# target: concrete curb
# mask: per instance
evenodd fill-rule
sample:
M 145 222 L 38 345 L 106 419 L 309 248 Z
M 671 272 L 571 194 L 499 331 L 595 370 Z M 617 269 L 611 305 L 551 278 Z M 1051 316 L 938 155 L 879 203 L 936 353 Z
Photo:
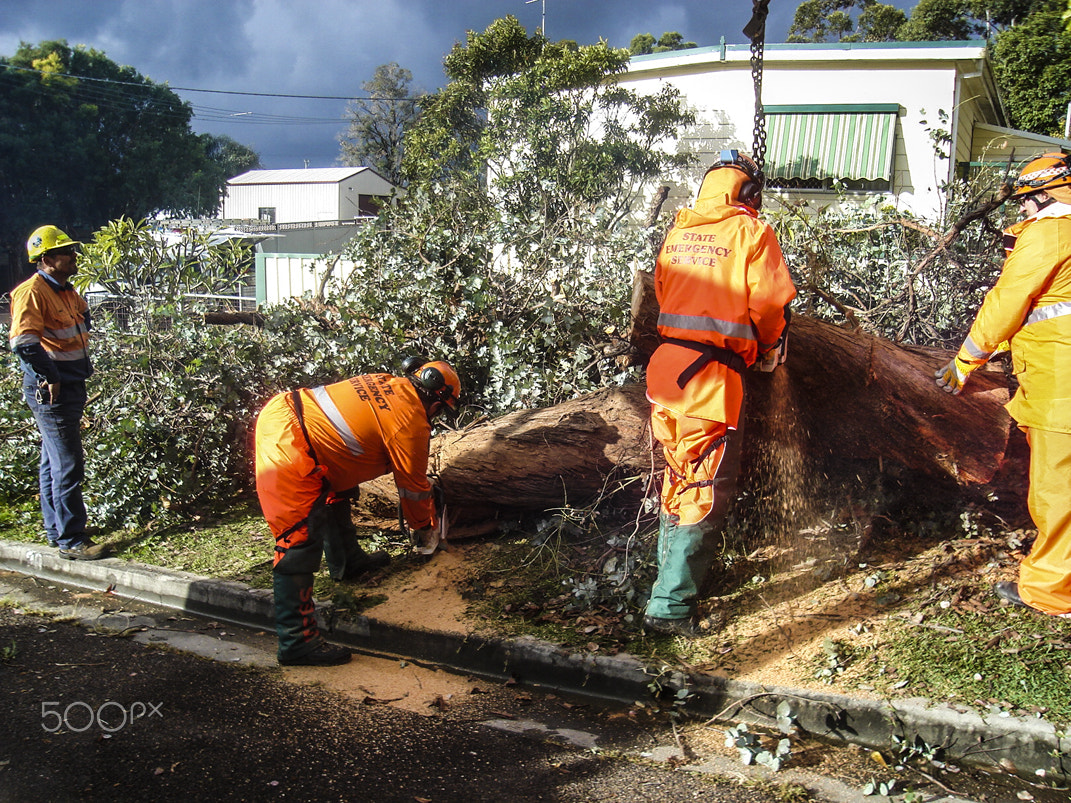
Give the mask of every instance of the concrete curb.
M 697 717 L 776 727 L 778 705 L 785 701 L 797 727 L 824 739 L 882 750 L 894 749 L 895 739 L 942 748 L 946 760 L 1064 783 L 1071 780 L 1071 734 L 1062 733 L 1046 720 L 1009 716 L 997 710 L 983 712 L 917 699 L 876 700 L 743 682 L 724 678 L 652 668 L 631 655 L 606 656 L 573 652 L 533 638 L 500 639 L 405 628 L 361 616 L 352 621 L 337 621 L 331 605 L 318 603 L 322 620 L 333 641 L 369 653 L 408 658 L 486 677 L 513 678 L 522 682 L 625 702 L 651 700 L 654 693 L 666 706 L 686 696 L 686 710 Z M 272 593 L 241 584 L 115 559 L 87 562 L 62 560 L 54 550 L 23 543 L 0 541 L 0 568 L 82 588 L 101 590 L 111 587 L 119 596 L 270 631 L 273 627 Z

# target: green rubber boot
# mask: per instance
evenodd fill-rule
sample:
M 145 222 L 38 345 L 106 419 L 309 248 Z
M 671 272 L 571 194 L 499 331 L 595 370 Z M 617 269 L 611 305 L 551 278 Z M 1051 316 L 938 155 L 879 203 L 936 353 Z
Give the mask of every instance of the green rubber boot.
M 680 526 L 678 517 L 669 515 L 663 512 L 660 519 L 657 553 L 658 563 L 658 575 L 645 611 L 645 616 L 661 620 L 688 620 L 693 616 L 700 587 L 713 562 L 716 551 L 716 541 L 710 537 L 711 527 L 706 523 Z

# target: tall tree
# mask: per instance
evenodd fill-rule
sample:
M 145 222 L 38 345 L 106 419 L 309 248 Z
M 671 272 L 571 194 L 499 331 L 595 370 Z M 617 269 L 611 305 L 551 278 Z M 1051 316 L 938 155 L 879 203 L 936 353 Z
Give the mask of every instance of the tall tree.
M 675 90 L 646 96 L 620 88 L 611 79 L 627 68 L 630 52 L 601 44 L 578 47 L 574 42 L 550 42 L 537 33 L 530 37 L 514 16 L 496 20 L 484 33 L 469 33 L 466 45 L 456 45 L 443 63 L 450 84 L 425 100 L 423 116 L 407 139 L 406 167 L 409 177 L 430 182 L 447 173 L 483 183 L 490 169 L 490 184 L 501 191 L 500 201 L 515 212 L 538 210 L 550 217 L 567 208 L 569 214 L 604 203 L 620 211 L 638 185 L 686 162 L 686 158 L 654 147 L 692 118 L 681 110 Z
M 913 9 L 910 19 L 897 31 L 897 38 L 902 41 L 961 41 L 986 35 L 988 31 L 984 14 L 980 20 L 975 14 L 975 3 L 971 0 L 921 0 Z
M 206 142 L 191 130 L 192 109 L 172 91 L 141 76 L 133 67 L 120 66 L 98 50 L 70 46 L 63 40 L 21 45 L 13 57 L 0 59 L 0 241 L 15 261 L 25 264 L 24 242 L 28 232 L 46 221 L 83 236 L 111 220 L 124 216 L 140 219 L 161 210 L 190 215 L 211 214 L 217 206 L 225 178 L 206 153 Z
M 631 40 L 629 51 L 631 55 L 642 55 L 696 48 L 698 43 L 691 41 L 684 41 L 683 36 L 677 32 L 664 32 L 660 38 L 656 40 L 652 34 L 648 33 L 638 34 Z
M 216 135 L 206 134 L 201 136 L 204 143 L 206 156 L 220 168 L 225 181 L 250 170 L 258 169 L 262 167 L 260 156 L 256 151 L 226 135 Z
M 1063 130 L 1071 95 L 1071 37 L 1062 18 L 1062 0 L 1051 0 L 1047 8 L 1036 11 L 999 34 L 992 51 L 997 77 L 1014 127 L 1051 136 L 1063 136 Z
M 422 101 L 423 115 L 406 136 L 404 163 L 407 193 L 360 231 L 348 247 L 355 267 L 347 282 L 347 302 L 355 306 L 354 320 L 376 320 L 376 338 L 364 338 L 368 364 L 379 364 L 407 348 L 430 354 L 449 354 L 471 391 L 470 401 L 497 410 L 531 406 L 609 382 L 623 371 L 608 340 L 626 324 L 633 267 L 650 261 L 650 233 L 624 219 L 645 180 L 674 180 L 691 158 L 669 149 L 679 129 L 695 122 L 672 89 L 645 97 L 617 86 L 613 78 L 628 67 L 629 52 L 602 44 L 588 46 L 531 35 L 512 17 L 507 16 L 455 46 L 443 63 L 449 83 Z
M 409 70 L 392 62 L 377 67 L 372 78 L 361 85 L 367 96 L 351 101 L 345 114 L 350 128 L 340 138 L 341 151 L 340 162 L 347 165 L 372 167 L 397 186 L 403 184 L 402 167 L 405 132 L 420 116 L 419 100 L 425 93 L 411 89 L 413 76 Z
M 805 0 L 797 8 L 787 38 L 787 42 L 798 43 L 848 42 L 869 42 L 888 41 L 895 38 L 897 30 L 908 19 L 903 11 L 875 0 Z

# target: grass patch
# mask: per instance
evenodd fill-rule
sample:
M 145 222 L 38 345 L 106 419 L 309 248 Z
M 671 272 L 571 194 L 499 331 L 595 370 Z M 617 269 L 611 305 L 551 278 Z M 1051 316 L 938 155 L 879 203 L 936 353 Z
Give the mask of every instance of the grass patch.
M 896 667 L 900 678 L 908 681 L 913 694 L 920 693 L 935 699 L 954 699 L 972 705 L 993 706 L 1024 714 L 1041 714 L 1054 723 L 1071 724 L 1071 699 L 1066 692 L 1071 686 L 1071 622 L 1018 609 L 1006 608 L 984 614 L 955 610 L 943 611 L 928 618 L 928 623 L 948 630 L 925 629 L 894 625 L 882 650 L 882 660 Z
M 112 542 L 117 557 L 177 570 L 224 579 L 238 580 L 257 587 L 270 587 L 274 539 L 254 500 L 246 500 L 220 515 L 212 517 L 194 517 L 187 523 L 162 528 L 128 532 Z

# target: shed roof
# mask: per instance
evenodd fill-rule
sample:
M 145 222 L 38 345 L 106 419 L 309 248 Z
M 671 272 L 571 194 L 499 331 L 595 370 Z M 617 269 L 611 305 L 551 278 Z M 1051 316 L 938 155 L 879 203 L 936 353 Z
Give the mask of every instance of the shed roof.
M 229 179 L 227 185 L 290 184 L 315 184 L 338 183 L 359 173 L 370 170 L 367 166 L 295 169 L 252 170 Z

